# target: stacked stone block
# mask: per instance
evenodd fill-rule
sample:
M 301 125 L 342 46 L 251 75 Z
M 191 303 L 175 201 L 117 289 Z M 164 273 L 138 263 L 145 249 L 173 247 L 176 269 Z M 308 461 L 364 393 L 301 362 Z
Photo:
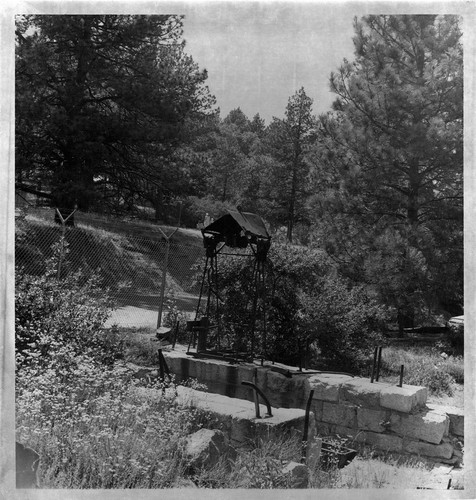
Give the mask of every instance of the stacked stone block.
M 368 379 L 356 378 L 344 375 L 318 374 L 309 378 L 309 387 L 314 390 L 311 408 L 315 416 L 317 432 L 322 435 L 332 435 L 349 436 L 357 442 L 365 443 L 386 451 L 414 454 L 437 459 L 441 461 L 455 464 L 461 461 L 462 455 L 456 443 L 463 436 L 463 413 L 454 409 L 450 411 L 426 404 L 427 396 L 427 389 L 423 387 L 405 385 L 401 387 L 379 382 L 370 383 Z
M 314 392 L 311 410 L 314 415 L 318 433 L 323 436 L 332 435 L 351 436 L 355 441 L 370 444 L 379 449 L 402 453 L 409 453 L 434 458 L 454 465 L 461 461 L 464 436 L 464 417 L 461 409 L 450 407 L 437 407 L 427 403 L 427 388 L 407 385 L 398 386 L 345 375 L 319 373 L 314 375 L 304 373 L 287 376 L 278 372 L 268 365 L 260 366 L 247 363 L 232 365 L 224 360 L 196 359 L 176 350 L 165 353 L 170 370 L 181 379 L 194 378 L 207 386 L 207 391 L 237 399 L 253 401 L 253 391 L 248 387 L 242 385 L 241 381 L 253 381 L 254 374 L 257 373 L 257 384 L 265 393 L 274 408 L 296 408 L 305 409 L 311 388 Z

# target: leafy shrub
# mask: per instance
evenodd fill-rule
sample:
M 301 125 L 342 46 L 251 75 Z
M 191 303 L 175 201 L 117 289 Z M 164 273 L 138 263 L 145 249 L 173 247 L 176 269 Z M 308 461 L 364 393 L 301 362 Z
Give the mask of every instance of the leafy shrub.
M 35 449 L 41 456 L 40 470 L 41 486 L 48 488 L 154 488 L 171 487 L 184 470 L 179 444 L 180 439 L 192 431 L 195 410 L 177 404 L 175 387 L 153 382 L 147 388 L 153 390 L 143 395 L 136 385 L 145 383 L 132 380 L 128 370 L 119 366 L 104 368 L 92 358 L 85 355 L 74 355 L 68 347 L 64 346 L 50 355 L 48 366 L 25 366 L 17 380 L 16 417 L 17 440 Z M 64 359 L 74 360 L 73 364 L 64 364 Z
M 368 364 L 374 346 L 382 342 L 381 334 L 385 324 L 386 310 L 370 297 L 365 287 L 361 286 L 350 287 L 345 279 L 335 276 L 327 276 L 322 281 L 319 287 L 305 297 L 303 310 L 307 321 L 307 328 L 316 340 L 322 355 L 332 363 L 333 369 L 362 373 Z
M 456 356 L 454 357 L 452 356 L 440 363 L 441 370 L 442 369 L 451 376 L 453 377 L 456 383 L 463 384 L 464 382 L 464 360 L 462 356 Z
M 106 290 L 99 288 L 96 276 L 85 278 L 81 272 L 71 273 L 61 280 L 56 277 L 56 255 L 47 261 L 45 274 L 41 276 L 33 276 L 26 274 L 22 268 L 16 268 L 15 311 L 16 356 L 18 369 L 33 362 L 37 364 L 46 364 L 52 353 L 65 346 L 74 354 L 86 354 L 95 358 L 106 364 L 110 364 L 116 359 L 122 357 L 122 341 L 115 330 L 106 331 L 102 328 L 113 306 Z M 55 252 L 60 251 L 57 246 Z
M 263 328 L 263 315 L 256 316 L 254 339 L 251 335 L 253 299 L 255 293 L 252 261 L 248 258 L 224 257 L 220 263 L 220 294 L 224 301 L 220 309 L 224 331 L 223 341 L 239 350 L 250 351 L 253 344 L 255 353 L 261 353 L 266 357 L 285 362 L 295 362 L 300 356 L 300 346 L 305 339 L 301 328 L 299 291 L 312 286 L 318 275 L 323 274 L 322 254 L 297 246 L 274 244 L 271 248 L 266 266 L 266 294 L 267 330 L 265 339 Z M 257 306 L 257 310 L 263 310 L 262 296 Z
M 183 311 L 179 309 L 176 303 L 173 293 L 171 293 L 167 299 L 166 304 L 167 309 L 164 314 L 163 325 L 172 329 L 171 336 L 173 339 L 176 335 L 176 339 L 178 342 L 182 342 L 186 340 L 188 336 L 187 327 L 187 323 L 189 319 L 188 315 Z M 174 330 L 178 327 L 177 331 Z
M 449 358 L 445 360 L 439 355 L 439 353 L 427 348 L 414 348 L 407 350 L 400 349 L 393 347 L 388 347 L 383 350 L 381 373 L 384 374 L 397 376 L 400 369 L 400 365 L 404 364 L 404 383 L 414 385 L 421 385 L 427 387 L 432 395 L 453 394 L 453 385 L 456 380 L 460 382 L 464 382 L 464 367 L 462 358 Z
M 268 357 L 282 362 L 296 364 L 300 362 L 307 347 L 316 342 L 322 355 L 331 359 L 334 369 L 342 368 L 360 370 L 367 359 L 373 344 L 379 338 L 378 333 L 383 326 L 385 311 L 370 298 L 363 287 L 351 288 L 346 281 L 337 277 L 329 260 L 322 252 L 299 246 L 275 243 L 270 249 L 266 272 L 266 339 L 262 327 L 262 317 L 256 320 L 255 340 L 250 335 L 252 316 L 251 299 L 254 293 L 253 282 L 253 267 L 249 259 L 229 257 L 220 263 L 220 288 L 224 304 L 222 308 L 222 323 L 225 329 L 225 338 L 229 343 L 238 342 L 249 351 L 253 340 L 257 351 Z

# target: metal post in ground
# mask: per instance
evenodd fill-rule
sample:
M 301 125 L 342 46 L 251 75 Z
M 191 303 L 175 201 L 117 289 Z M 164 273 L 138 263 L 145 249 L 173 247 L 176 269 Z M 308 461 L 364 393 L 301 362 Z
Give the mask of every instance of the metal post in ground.
M 382 351 L 383 347 L 381 345 L 378 349 L 377 364 L 376 372 L 375 381 L 378 381 L 379 379 L 381 364 Z
M 302 455 L 301 462 L 304 463 L 306 462 L 307 450 L 308 432 L 309 426 L 310 410 L 314 392 L 314 390 L 311 390 L 307 401 L 305 415 L 304 428 L 302 442 L 303 440 Z
M 374 352 L 373 363 L 372 367 L 371 378 L 370 382 L 373 383 L 374 381 L 375 374 L 376 368 L 377 359 L 378 351 L 378 347 L 375 347 Z
M 63 257 L 64 251 L 64 241 L 65 237 L 66 223 L 74 214 L 77 210 L 75 208 L 73 211 L 65 220 L 58 208 L 55 208 L 56 212 L 58 215 L 61 222 L 62 227 L 61 236 L 61 243 L 59 259 L 58 261 L 57 278 L 59 280 L 61 276 L 61 271 L 62 263 L 64 256 Z
M 400 368 L 400 375 L 398 387 L 402 387 L 403 385 L 403 377 L 404 369 L 404 365 L 401 365 Z

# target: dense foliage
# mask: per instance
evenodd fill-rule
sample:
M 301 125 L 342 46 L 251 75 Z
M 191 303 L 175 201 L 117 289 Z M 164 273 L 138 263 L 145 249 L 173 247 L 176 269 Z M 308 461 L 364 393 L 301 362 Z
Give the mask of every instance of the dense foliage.
M 18 371 L 25 366 L 50 367 L 51 356 L 55 356 L 57 362 L 55 366 L 56 370 L 73 370 L 77 363 L 75 357 L 81 355 L 90 357 L 100 364 L 109 365 L 122 356 L 121 340 L 114 331 L 104 331 L 103 326 L 113 305 L 105 290 L 97 286 L 97 278 L 93 276 L 85 278 L 81 271 L 70 273 L 61 280 L 57 280 L 57 270 L 59 246 L 55 254 L 47 263 L 46 272 L 41 276 L 34 276 L 27 274 L 19 267 L 16 272 L 15 311 L 16 357 Z
M 30 15 L 17 17 L 16 102 L 16 165 L 17 185 L 51 199 L 52 203 L 68 214 L 75 205 L 84 210 L 107 206 L 109 211 L 126 208 L 145 200 L 161 215 L 167 197 L 183 189 L 187 174 L 184 162 L 185 151 L 178 151 L 185 132 L 185 123 L 207 112 L 214 101 L 204 83 L 207 76 L 185 52 L 182 38 L 182 17 L 174 15 L 139 16 L 119 15 Z
M 250 349 L 252 340 L 257 351 L 269 358 L 297 365 L 307 361 L 316 361 L 315 357 L 311 360 L 310 352 L 316 348 L 334 369 L 361 370 L 368 361 L 370 353 L 384 325 L 385 312 L 366 291 L 363 287 L 351 287 L 347 281 L 337 276 L 331 263 L 323 252 L 288 244 L 274 244 L 270 251 L 266 272 L 266 292 L 258 294 L 266 299 L 266 308 L 257 307 L 255 340 L 250 337 L 252 317 L 252 299 L 255 292 L 252 269 L 248 259 L 229 257 L 221 265 L 219 278 L 224 304 L 221 310 L 223 327 L 232 343 L 236 341 L 245 349 Z M 263 315 L 266 315 L 266 337 L 263 326 Z
M 178 403 L 173 383 L 168 387 L 155 380 L 150 386 L 158 396 L 154 399 L 141 397 L 139 386 L 144 384 L 133 378 L 133 373 L 120 359 L 124 356 L 123 340 L 114 329 L 106 331 L 103 327 L 111 305 L 105 290 L 98 286 L 94 278 L 85 279 L 80 272 L 70 274 L 61 281 L 56 276 L 57 258 L 53 257 L 47 264 L 47 271 L 42 277 L 31 276 L 18 269 L 16 276 L 16 440 L 35 449 L 41 456 L 40 472 L 41 486 L 53 488 L 151 488 L 170 487 L 183 473 L 185 463 L 179 453 L 180 439 L 190 432 L 196 419 L 196 411 Z
M 186 464 L 180 454 L 180 439 L 187 435 L 193 428 L 196 413 L 192 408 L 178 405 L 174 387 L 166 388 L 156 381 L 149 386 L 157 394 L 156 398 L 141 397 L 139 385 L 124 368 L 100 369 L 87 355 L 79 355 L 75 358 L 78 363 L 69 368 L 63 365 L 63 352 L 54 352 L 50 358 L 51 364 L 49 368 L 27 367 L 17 381 L 16 416 L 17 441 L 26 443 L 41 454 L 40 472 L 41 486 L 48 488 L 157 488 L 172 487 L 177 479 L 182 477 Z M 59 366 L 63 366 L 62 371 L 55 370 Z
M 370 284 L 379 292 L 380 300 L 394 308 L 400 328 L 413 326 L 415 321 L 424 322 L 429 311 L 439 309 L 449 314 L 460 314 L 462 305 L 463 130 L 463 74 L 461 33 L 457 16 L 369 16 L 355 23 L 355 62 L 346 61 L 331 77 L 331 89 L 337 96 L 333 110 L 320 118 L 322 136 L 316 149 L 316 190 L 314 194 L 315 235 L 339 264 L 341 272 L 355 280 Z

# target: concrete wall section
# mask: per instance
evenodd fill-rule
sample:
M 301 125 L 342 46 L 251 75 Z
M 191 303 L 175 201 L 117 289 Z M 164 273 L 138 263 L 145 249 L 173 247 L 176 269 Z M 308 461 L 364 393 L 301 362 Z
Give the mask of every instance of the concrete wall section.
M 252 382 L 256 373 L 257 384 L 275 408 L 294 408 L 305 409 L 311 390 L 314 390 L 311 408 L 315 422 L 317 433 L 323 436 L 337 434 L 351 437 L 357 441 L 367 443 L 380 449 L 427 456 L 453 464 L 461 461 L 462 456 L 461 445 L 464 435 L 464 414 L 459 408 L 433 406 L 427 403 L 428 388 L 408 385 L 398 386 L 345 375 L 324 373 L 315 374 L 295 373 L 288 377 L 274 365 L 259 366 L 248 363 L 234 364 L 221 360 L 195 358 L 179 351 L 164 352 L 170 369 L 180 379 L 194 378 L 207 386 L 208 392 L 253 402 L 253 390 L 241 384 L 242 380 Z
M 256 418 L 254 403 L 248 401 L 210 393 L 204 394 L 190 388 L 178 387 L 178 397 L 181 402 L 210 413 L 217 421 L 220 428 L 230 439 L 235 444 L 244 444 L 250 439 L 258 437 L 265 437 L 274 432 L 281 432 L 286 431 L 303 436 L 305 417 L 305 410 L 298 409 L 273 408 L 271 417 L 266 416 L 266 406 L 260 405 L 261 418 Z M 309 421 L 308 434 L 308 440 L 312 440 L 316 433 L 314 416 L 311 412 Z
M 200 383 L 205 384 L 208 392 L 219 394 L 230 397 L 253 401 L 253 390 L 249 387 L 242 385 L 241 382 L 245 381 L 252 382 L 255 372 L 257 376 L 257 386 L 263 390 L 269 400 L 271 405 L 277 408 L 305 408 L 306 403 L 309 392 L 309 383 L 306 376 L 298 376 L 288 377 L 273 370 L 273 365 L 260 366 L 248 363 L 232 364 L 226 361 L 188 356 L 182 351 L 166 351 L 164 355 L 170 371 L 175 374 L 178 380 L 185 380 L 189 378 L 194 378 Z

